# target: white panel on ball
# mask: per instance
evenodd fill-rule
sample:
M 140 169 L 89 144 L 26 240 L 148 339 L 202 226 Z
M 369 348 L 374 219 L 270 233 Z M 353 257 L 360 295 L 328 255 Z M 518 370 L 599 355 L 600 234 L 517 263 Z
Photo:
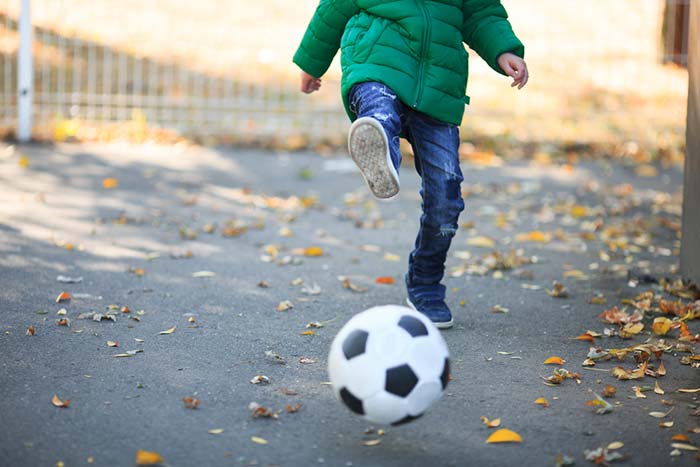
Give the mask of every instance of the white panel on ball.
M 389 424 L 394 423 L 404 418 L 409 414 L 406 399 L 385 392 L 381 392 L 364 401 L 365 415 L 366 419 L 372 422 L 382 424 Z

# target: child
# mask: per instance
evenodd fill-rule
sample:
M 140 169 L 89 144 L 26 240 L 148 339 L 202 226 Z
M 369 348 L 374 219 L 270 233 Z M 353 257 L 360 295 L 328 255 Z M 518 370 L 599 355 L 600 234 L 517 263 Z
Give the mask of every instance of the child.
M 512 86 L 522 87 L 528 82 L 528 71 L 524 59 L 524 47 L 513 32 L 505 10 L 498 0 L 321 0 L 293 60 L 301 69 L 301 91 L 307 93 L 316 91 L 336 52 L 340 47 L 342 72 L 341 92 L 347 115 L 354 121 L 349 130 L 348 143 L 349 153 L 359 168 L 372 193 L 378 198 L 391 198 L 399 192 L 398 170 L 400 165 L 399 136 L 406 138 L 413 147 L 416 169 L 421 177 L 422 215 L 414 250 L 410 254 L 405 279 L 409 305 L 426 315 L 441 329 L 453 326 L 452 314 L 445 302 L 445 287 L 441 284 L 447 252 L 458 227 L 458 217 L 464 207 L 460 186 L 463 179 L 459 163 L 459 127 L 468 98 L 465 94 L 468 74 L 468 56 L 462 42 L 470 46 L 496 71 L 513 78 Z

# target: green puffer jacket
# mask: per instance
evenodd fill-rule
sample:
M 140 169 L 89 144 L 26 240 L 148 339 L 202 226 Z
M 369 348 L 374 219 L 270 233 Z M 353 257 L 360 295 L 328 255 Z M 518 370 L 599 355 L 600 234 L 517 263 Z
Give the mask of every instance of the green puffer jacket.
M 341 48 L 342 83 L 341 89 L 346 111 L 351 119 L 357 118 L 348 107 L 348 92 L 354 84 L 366 81 L 379 81 L 390 87 L 405 104 L 436 119 L 459 125 L 469 99 L 465 94 L 468 75 L 468 58 L 463 42 L 470 46 L 496 71 L 503 73 L 496 61 L 502 53 L 511 52 L 524 57 L 524 47 L 513 32 L 505 10 L 498 0 L 321 0 L 294 57 L 294 62 L 304 71 L 315 77 L 321 77 L 327 70 L 337 50 Z

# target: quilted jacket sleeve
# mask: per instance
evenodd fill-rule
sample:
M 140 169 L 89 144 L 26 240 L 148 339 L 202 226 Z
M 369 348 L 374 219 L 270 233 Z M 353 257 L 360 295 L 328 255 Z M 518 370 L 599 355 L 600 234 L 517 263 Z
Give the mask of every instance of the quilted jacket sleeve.
M 499 0 L 463 0 L 463 7 L 464 21 L 462 27 L 462 33 L 464 42 L 475 51 L 497 72 L 504 74 L 497 62 L 498 57 L 507 51 L 524 58 L 524 46 L 515 35 L 509 22 L 507 12 Z
M 293 60 L 302 70 L 315 77 L 321 77 L 327 70 L 340 45 L 341 38 L 348 20 L 359 11 L 355 0 L 321 0 L 311 20 L 299 47 L 294 56 Z

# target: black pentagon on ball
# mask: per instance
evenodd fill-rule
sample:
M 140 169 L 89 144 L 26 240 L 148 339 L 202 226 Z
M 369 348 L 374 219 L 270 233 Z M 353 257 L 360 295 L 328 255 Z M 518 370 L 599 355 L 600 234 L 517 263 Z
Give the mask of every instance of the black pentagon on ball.
M 419 319 L 413 316 L 405 315 L 401 317 L 397 325 L 402 328 L 406 331 L 413 337 L 424 336 L 428 336 L 428 331 L 426 327 L 423 322 Z
M 360 415 L 364 415 L 364 409 L 362 401 L 356 397 L 349 391 L 345 388 L 340 389 L 340 395 L 342 400 L 349 409 L 355 413 Z
M 403 365 L 388 369 L 386 372 L 386 379 L 385 388 L 387 392 L 402 397 L 407 397 L 419 381 L 416 375 L 409 365 Z
M 351 332 L 344 340 L 342 346 L 343 353 L 348 360 L 349 360 L 364 353 L 365 352 L 368 336 L 368 332 L 358 329 Z
M 397 426 L 405 424 L 417 419 L 421 417 L 424 414 L 417 414 L 419 415 L 411 416 L 413 415 L 408 415 L 400 420 L 391 424 L 393 426 Z
M 449 359 L 445 357 L 444 367 L 440 378 L 441 380 L 443 390 L 445 389 L 449 381 L 450 374 L 450 370 Z

